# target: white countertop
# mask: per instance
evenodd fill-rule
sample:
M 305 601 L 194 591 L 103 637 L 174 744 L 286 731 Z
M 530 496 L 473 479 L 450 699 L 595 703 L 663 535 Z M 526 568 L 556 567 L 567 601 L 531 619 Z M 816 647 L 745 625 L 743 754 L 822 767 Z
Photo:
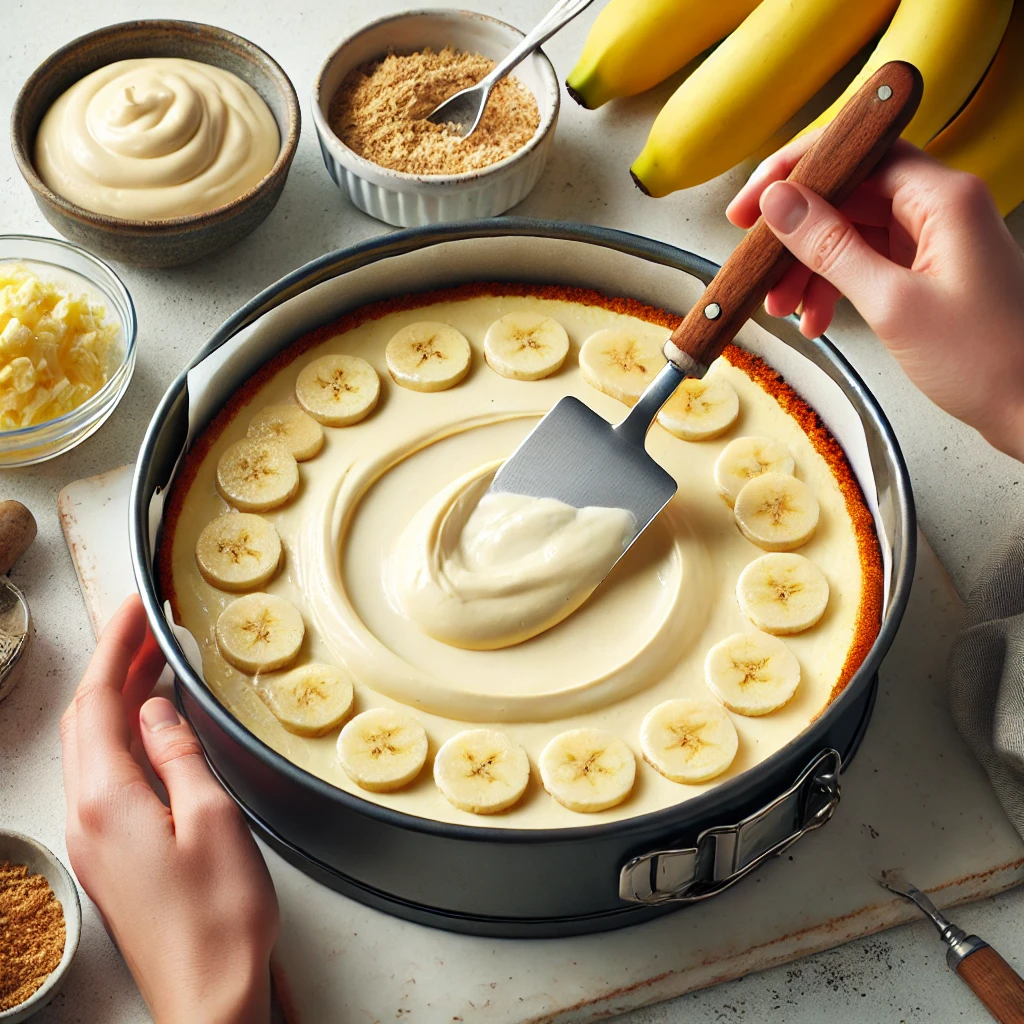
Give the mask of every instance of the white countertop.
M 408 6 L 399 0 L 308 1 L 300 5 L 170 0 L 160 4 L 122 0 L 36 0 L 32 3 L 13 1 L 6 6 L 0 45 L 0 113 L 7 117 L 24 78 L 54 49 L 81 33 L 117 21 L 152 15 L 206 20 L 236 31 L 268 49 L 290 75 L 299 93 L 306 125 L 282 201 L 261 228 L 234 248 L 199 265 L 168 271 L 119 269 L 135 301 L 140 322 L 139 359 L 133 384 L 117 412 L 99 433 L 73 452 L 47 464 L 0 475 L 0 496 L 23 500 L 39 519 L 39 539 L 12 574 L 32 604 L 37 633 L 23 682 L 0 708 L 0 825 L 23 829 L 63 855 L 63 808 L 39 797 L 60 771 L 57 723 L 93 647 L 92 634 L 58 523 L 55 495 L 67 482 L 132 461 L 153 408 L 172 377 L 219 323 L 257 291 L 308 259 L 389 230 L 351 208 L 326 175 L 308 117 L 308 92 L 313 75 L 331 44 L 368 20 Z M 989 1019 L 957 981 L 943 973 L 942 949 L 923 922 L 622 1018 L 632 1024 L 674 1021 L 762 1021 L 774 1016 L 796 1024 L 832 1017 L 841 1021 L 980 1021 Z M 945 416 L 919 395 L 853 312 L 845 307 L 830 334 L 857 367 L 891 418 L 910 465 L 921 524 L 962 594 L 994 545 L 1013 524 L 1024 490 L 1024 467 L 989 449 L 974 432 Z M 738 170 L 703 187 L 659 201 L 644 198 L 632 185 L 626 172 L 668 88 L 664 88 L 593 114 L 565 99 L 553 156 L 538 189 L 514 212 L 529 216 L 597 223 L 659 238 L 721 261 L 740 236 L 721 213 L 744 176 Z M 1024 952 L 1024 897 L 1019 890 L 957 912 L 957 922 L 1000 946 L 1008 958 Z M 38 212 L 6 146 L 0 149 L 1 232 L 55 234 Z M 78 965 L 121 991 L 130 981 L 109 942 L 96 927 L 85 935 Z M 593 13 L 588 12 L 546 47 L 561 77 L 570 69 Z M 478 1 L 474 6 L 526 28 L 542 15 L 548 0 L 522 0 L 518 3 Z M 1009 219 L 1018 239 L 1024 239 L 1024 209 Z M 120 1024 L 128 1018 L 80 1017 L 84 1024 Z

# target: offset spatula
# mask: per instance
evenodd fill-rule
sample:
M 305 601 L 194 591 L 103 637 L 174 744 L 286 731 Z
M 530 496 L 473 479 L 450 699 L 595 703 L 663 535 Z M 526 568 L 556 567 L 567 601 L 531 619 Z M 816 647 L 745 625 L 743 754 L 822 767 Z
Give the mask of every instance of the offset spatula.
M 490 490 L 557 499 L 576 507 L 598 506 L 626 508 L 635 518 L 634 541 L 674 495 L 678 484 L 645 450 L 645 437 L 659 410 L 686 376 L 702 377 L 795 259 L 760 218 L 725 262 L 694 307 L 666 342 L 664 351 L 668 361 L 625 418 L 614 426 L 572 396 L 561 399 L 497 472 Z M 919 70 L 905 62 L 890 62 L 879 69 L 847 104 L 793 170 L 788 179 L 803 184 L 835 205 L 842 203 L 878 163 L 915 113 L 923 90 Z

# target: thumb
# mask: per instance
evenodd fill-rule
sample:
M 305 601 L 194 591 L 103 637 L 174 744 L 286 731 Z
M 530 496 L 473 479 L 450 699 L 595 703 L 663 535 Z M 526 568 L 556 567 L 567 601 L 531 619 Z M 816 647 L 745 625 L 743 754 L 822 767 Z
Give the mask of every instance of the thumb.
M 206 763 L 202 749 L 194 733 L 169 700 L 161 697 L 148 699 L 140 710 L 141 735 L 147 756 L 156 774 L 166 789 L 176 830 L 188 831 L 190 822 L 198 826 L 210 812 L 227 814 L 234 810 L 234 804 L 215 779 Z
M 767 225 L 800 262 L 845 294 L 869 324 L 883 317 L 888 304 L 887 298 L 898 281 L 908 272 L 873 249 L 844 215 L 815 193 L 803 186 L 789 181 L 779 181 L 770 185 L 760 197 L 760 209 Z

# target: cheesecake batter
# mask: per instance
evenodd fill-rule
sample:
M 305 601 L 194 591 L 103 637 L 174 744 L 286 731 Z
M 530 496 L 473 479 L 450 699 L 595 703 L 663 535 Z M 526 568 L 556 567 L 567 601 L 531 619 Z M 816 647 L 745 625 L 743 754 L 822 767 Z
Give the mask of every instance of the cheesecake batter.
M 877 631 L 881 574 L 870 519 L 847 470 L 836 469 L 835 446 L 791 392 L 769 393 L 752 357 L 731 349 L 710 371 L 730 383 L 740 397 L 739 419 L 724 437 L 687 443 L 655 425 L 648 438 L 648 451 L 680 482 L 677 494 L 592 595 L 564 620 L 522 642 L 490 651 L 451 645 L 415 625 L 404 586 L 428 558 L 423 547 L 396 563 L 395 554 L 422 543 L 423 534 L 409 525 L 431 507 L 483 489 L 496 464 L 511 453 L 553 403 L 570 393 L 610 420 L 621 419 L 626 407 L 584 383 L 576 363 L 581 343 L 598 329 L 622 325 L 653 339 L 666 337 L 666 315 L 650 309 L 650 322 L 593 293 L 561 299 L 555 289 L 494 295 L 468 289 L 432 301 L 430 295 L 343 318 L 336 331 L 319 329 L 234 401 L 196 446 L 170 503 L 171 543 L 162 556 L 162 582 L 177 617 L 199 643 L 206 681 L 221 701 L 255 735 L 303 768 L 361 797 L 410 814 L 462 824 L 520 828 L 589 826 L 665 808 L 705 791 L 766 759 L 805 729 L 850 675 Z M 206 523 L 228 509 L 214 486 L 216 461 L 227 447 L 244 436 L 250 417 L 267 405 L 292 401 L 296 376 L 314 358 L 337 351 L 368 359 L 382 379 L 381 403 L 371 416 L 350 428 L 329 428 L 321 454 L 301 465 L 302 486 L 296 500 L 264 516 L 276 526 L 285 550 L 282 570 L 264 589 L 292 601 L 302 612 L 308 631 L 299 660 L 343 665 L 356 681 L 356 712 L 386 706 L 412 713 L 427 729 L 431 759 L 443 742 L 469 727 L 498 728 L 526 750 L 534 769 L 525 796 L 510 810 L 484 819 L 450 805 L 425 771 L 405 789 L 390 793 L 365 793 L 351 782 L 337 762 L 336 734 L 310 740 L 285 731 L 258 696 L 259 683 L 222 659 L 213 634 L 218 615 L 235 597 L 210 587 L 195 568 L 195 542 Z M 794 697 L 781 709 L 758 719 L 733 715 L 740 748 L 729 770 L 711 782 L 693 785 L 673 783 L 639 760 L 632 794 L 618 806 L 591 815 L 569 811 L 543 792 L 535 766 L 551 737 L 570 728 L 608 729 L 639 753 L 638 733 L 645 714 L 667 699 L 708 699 L 703 660 L 714 643 L 751 627 L 734 598 L 738 575 L 762 551 L 744 538 L 714 485 L 714 462 L 730 439 L 749 435 L 773 437 L 788 446 L 796 461 L 795 475 L 813 489 L 821 509 L 818 530 L 800 551 L 825 573 L 831 590 L 828 608 L 819 624 L 785 641 L 801 663 L 801 681 Z M 470 339 L 474 363 L 465 381 L 447 391 L 425 394 L 400 387 L 388 376 L 383 349 L 396 330 L 422 319 L 450 323 Z M 495 319 L 519 309 L 550 316 L 566 327 L 572 346 L 562 370 L 539 381 L 514 381 L 494 373 L 483 361 L 483 337 Z

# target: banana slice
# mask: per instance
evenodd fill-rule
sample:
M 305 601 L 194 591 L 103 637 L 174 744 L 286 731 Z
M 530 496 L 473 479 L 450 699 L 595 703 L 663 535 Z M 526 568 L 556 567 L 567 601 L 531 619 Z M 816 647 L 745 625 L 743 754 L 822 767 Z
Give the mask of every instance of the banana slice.
M 789 635 L 799 633 L 815 625 L 825 612 L 829 597 L 829 585 L 824 575 L 816 565 L 804 556 L 790 553 L 770 553 L 757 558 L 745 567 L 737 581 L 737 599 L 743 612 L 757 628 L 773 635 Z
M 526 752 L 501 732 L 485 729 L 474 729 L 459 733 L 444 743 L 435 757 L 433 770 L 435 783 L 442 793 L 455 807 L 476 814 L 494 814 L 509 808 L 521 798 L 529 781 L 530 765 Z
M 260 695 L 271 711 L 286 729 L 300 736 L 319 737 L 328 733 L 338 726 L 348 717 L 353 705 L 354 691 L 352 682 L 342 670 L 330 664 L 313 663 L 294 669 L 283 676 L 265 680 L 259 690 Z
M 411 390 L 422 392 L 435 392 L 445 390 L 459 383 L 468 373 L 471 363 L 471 348 L 464 335 L 452 326 L 437 321 L 420 321 L 401 328 L 386 345 L 385 356 L 390 373 L 397 383 Z
M 630 406 L 634 405 L 644 390 L 667 362 L 662 350 L 663 342 L 617 327 L 598 330 L 586 340 L 580 350 L 579 363 L 583 378 L 593 387 Z
M 281 443 L 264 439 L 246 438 L 232 445 L 221 455 L 216 468 L 216 484 L 219 491 L 228 503 L 243 512 L 266 512 L 287 503 L 298 492 L 300 481 L 298 466 L 295 459 Z
M 621 803 L 630 793 L 635 779 L 635 757 L 626 743 L 612 733 L 597 728 L 581 728 L 560 733 L 549 742 L 540 755 L 539 766 L 543 784 L 552 797 L 570 810 L 586 813 L 604 810 Z
M 684 440 L 693 441 L 711 440 L 726 432 L 737 419 L 739 412 L 739 398 L 733 387 L 726 381 L 710 374 L 701 379 L 686 378 L 658 414 L 657 420 L 665 429 Z
M 751 479 L 767 472 L 792 474 L 795 467 L 791 453 L 782 443 L 766 437 L 741 437 L 730 442 L 721 453 L 715 465 L 714 473 L 717 489 L 730 506 L 734 505 L 739 492 Z
M 286 667 L 298 655 L 304 636 L 304 623 L 300 612 L 288 601 L 278 596 L 260 592 L 238 598 L 226 607 L 217 620 L 215 631 L 218 648 L 225 659 L 236 668 L 249 674 L 267 672 Z
M 814 495 L 806 484 L 794 477 L 783 473 L 766 472 L 750 480 L 743 486 L 735 500 L 734 515 L 739 529 L 751 542 L 768 551 L 791 551 L 808 542 L 815 533 L 819 517 L 819 505 Z
M 291 404 L 269 406 L 257 412 L 250 421 L 247 432 L 249 437 L 274 440 L 282 443 L 297 461 L 305 461 L 317 455 L 324 442 L 324 432 L 319 423 L 299 407 Z
M 640 729 L 640 743 L 644 759 L 661 774 L 673 782 L 691 784 L 705 782 L 723 773 L 732 764 L 738 749 L 738 734 L 725 709 L 710 700 L 672 699 L 659 704 L 645 716 Z
M 222 590 L 237 592 L 257 589 L 273 577 L 278 568 L 282 553 L 281 541 L 274 525 L 260 516 L 248 513 L 231 512 L 214 519 L 202 531 L 196 544 L 196 561 L 201 574 L 209 584 Z
M 507 378 L 526 381 L 538 380 L 553 374 L 563 365 L 569 349 L 569 338 L 563 326 L 552 318 L 534 312 L 520 311 L 507 314 L 493 323 L 486 333 L 484 347 L 486 361 L 494 371 Z
M 756 717 L 768 714 L 784 706 L 792 697 L 800 683 L 800 665 L 795 655 L 781 639 L 763 632 L 736 633 L 714 645 L 708 652 L 705 662 L 705 677 L 708 688 L 729 710 L 744 716 Z
M 380 379 L 371 365 L 360 357 L 344 354 L 322 356 L 303 368 L 296 379 L 295 396 L 302 408 L 321 424 L 334 427 L 353 425 L 368 416 L 376 406 L 380 395 Z
M 405 713 L 390 709 L 379 708 L 366 711 L 354 717 L 342 728 L 337 745 L 340 763 L 351 780 L 363 789 L 375 792 L 389 792 L 405 786 L 419 774 L 426 760 L 428 743 L 424 728 L 416 719 Z

